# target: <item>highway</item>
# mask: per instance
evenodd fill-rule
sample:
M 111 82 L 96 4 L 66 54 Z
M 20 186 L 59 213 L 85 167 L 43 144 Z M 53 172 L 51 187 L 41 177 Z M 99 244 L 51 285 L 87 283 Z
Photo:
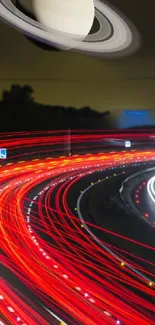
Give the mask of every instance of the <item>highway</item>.
M 150 140 L 149 150 L 142 146 L 126 149 L 122 147 L 111 147 L 106 140 L 111 135 L 100 132 L 72 132 L 70 139 L 65 131 L 46 133 L 28 133 L 6 134 L 0 137 L 0 148 L 8 148 L 8 156 L 6 160 L 2 159 L 0 167 L 0 256 L 1 260 L 0 299 L 1 307 L 0 324 L 41 325 L 45 324 L 78 325 L 110 325 L 114 324 L 127 325 L 155 325 L 155 266 L 154 253 L 155 249 L 154 230 L 142 219 L 135 215 L 131 217 L 122 202 L 121 209 L 116 209 L 120 186 L 125 179 L 136 172 L 155 167 L 155 151 Z M 112 138 L 128 139 L 133 141 L 142 142 L 150 139 L 150 133 L 138 133 L 128 132 L 120 134 L 111 134 Z M 154 186 L 149 185 L 145 188 L 153 188 L 151 195 L 155 195 Z M 154 184 L 154 178 L 146 184 Z M 79 214 L 79 199 L 82 219 Z

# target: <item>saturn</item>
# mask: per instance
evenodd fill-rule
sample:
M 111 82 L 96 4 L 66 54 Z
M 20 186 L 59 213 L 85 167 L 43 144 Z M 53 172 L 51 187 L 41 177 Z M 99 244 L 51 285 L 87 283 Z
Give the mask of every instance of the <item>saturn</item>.
M 0 14 L 1 20 L 22 32 L 28 37 L 52 47 L 62 50 L 72 50 L 91 55 L 100 56 L 114 57 L 131 54 L 139 48 L 140 40 L 139 34 L 135 27 L 123 14 L 106 2 L 102 0 L 45 0 L 0 0 Z M 20 10 L 16 3 L 16 1 L 25 9 L 24 11 Z M 95 24 L 97 27 L 93 28 Z

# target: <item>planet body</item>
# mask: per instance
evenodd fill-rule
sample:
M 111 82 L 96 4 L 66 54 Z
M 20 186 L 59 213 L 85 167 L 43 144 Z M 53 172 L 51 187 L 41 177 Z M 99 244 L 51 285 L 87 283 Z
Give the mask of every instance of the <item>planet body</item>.
M 88 35 L 91 28 L 93 24 L 95 11 L 94 4 L 93 0 L 37 0 L 33 0 L 34 11 L 37 18 L 44 26 L 47 29 L 65 33 L 69 36 L 73 37 L 80 37 L 82 38 Z
M 125 16 L 112 6 L 103 0 L 89 0 L 31 0 L 11 0 L 13 1 L 0 0 L 0 18 L 6 23 L 16 28 L 26 35 L 26 37 L 32 38 L 36 42 L 42 43 L 47 46 L 56 48 L 60 50 L 67 50 L 69 49 L 90 55 L 113 57 L 131 54 L 139 48 L 140 42 L 139 34 L 133 25 Z M 95 20 L 98 28 L 94 29 Z M 64 11 L 67 7 L 68 4 L 68 12 Z M 86 7 L 89 2 L 90 8 Z M 66 5 L 64 9 L 64 1 Z M 32 8 L 32 15 L 30 13 Z M 20 6 L 16 5 L 20 3 Z

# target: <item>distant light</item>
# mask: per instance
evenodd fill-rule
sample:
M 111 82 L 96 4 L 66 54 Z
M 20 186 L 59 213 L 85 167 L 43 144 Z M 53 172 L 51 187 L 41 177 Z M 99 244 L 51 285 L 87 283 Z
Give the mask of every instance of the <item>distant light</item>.
M 75 287 L 76 290 L 81 291 L 81 288 L 79 287 Z
M 125 141 L 125 147 L 127 148 L 131 147 L 131 142 L 129 141 Z
M 148 114 L 148 110 L 127 110 L 124 112 L 128 115 L 136 116 L 137 115 L 147 115 Z
M 14 312 L 14 309 L 11 307 L 7 307 L 7 308 L 10 312 Z
M 116 323 L 117 324 L 119 325 L 120 324 L 120 320 L 117 320 Z
M 111 313 L 107 312 L 109 311 L 104 311 L 104 314 L 107 316 L 111 317 L 112 316 Z
M 122 267 L 125 266 L 125 262 L 122 261 L 121 264 Z
M 151 280 L 148 285 L 151 287 L 153 286 L 153 282 Z

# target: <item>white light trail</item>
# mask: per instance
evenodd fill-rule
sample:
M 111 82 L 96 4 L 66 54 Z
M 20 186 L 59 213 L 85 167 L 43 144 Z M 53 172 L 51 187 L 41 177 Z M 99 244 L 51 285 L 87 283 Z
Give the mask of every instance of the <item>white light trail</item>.
M 152 177 L 151 177 L 147 184 L 147 191 L 150 198 L 153 202 L 154 204 L 155 202 L 155 176 L 154 176 Z

